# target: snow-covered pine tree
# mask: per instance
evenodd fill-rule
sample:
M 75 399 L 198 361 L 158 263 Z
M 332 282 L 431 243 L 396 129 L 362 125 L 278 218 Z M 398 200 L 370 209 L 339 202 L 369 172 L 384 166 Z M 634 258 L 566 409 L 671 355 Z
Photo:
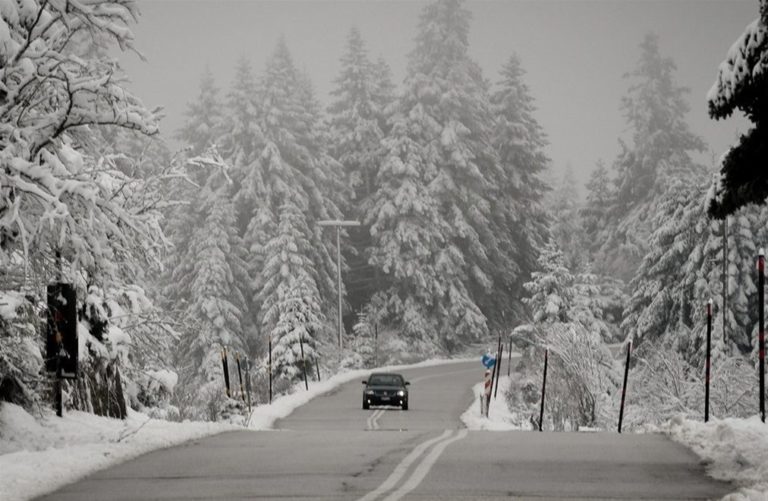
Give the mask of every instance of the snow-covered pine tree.
M 179 352 L 179 363 L 184 390 L 201 396 L 196 405 L 207 405 L 221 397 L 224 391 L 223 371 L 220 357 L 221 349 L 225 347 L 233 351 L 244 352 L 246 346 L 242 324 L 245 307 L 245 300 L 238 279 L 245 275 L 245 267 L 241 257 L 241 241 L 237 233 L 230 185 L 223 172 L 213 170 L 202 192 L 199 205 L 195 207 L 202 222 L 194 231 L 188 250 L 184 248 L 180 266 L 174 275 L 174 280 L 178 287 L 187 288 L 191 293 L 183 314 L 184 331 Z M 198 408 L 198 416 L 214 417 L 214 412 L 205 413 L 206 409 Z
M 586 270 L 586 244 L 584 240 L 583 225 L 580 212 L 580 202 L 576 186 L 576 180 L 572 169 L 569 164 L 563 173 L 562 177 L 546 196 L 550 222 L 549 233 L 563 254 L 566 266 L 575 274 Z
M 752 331 L 757 323 L 757 280 L 755 264 L 759 243 L 758 236 L 762 227 L 761 210 L 755 206 L 744 207 L 727 217 L 727 259 L 724 283 L 723 270 L 723 221 L 715 220 L 704 222 L 707 201 L 711 198 L 711 192 L 700 201 L 699 209 L 702 220 L 699 224 L 707 226 L 706 240 L 701 244 L 703 259 L 698 269 L 689 265 L 687 272 L 697 275 L 695 298 L 698 304 L 704 304 L 709 298 L 713 299 L 714 307 L 713 335 L 719 343 L 723 343 L 727 354 L 750 352 L 753 346 Z M 725 297 L 725 310 L 723 310 L 723 292 L 724 285 L 727 293 Z M 700 317 L 698 324 L 703 325 L 704 319 Z M 723 315 L 725 315 L 725 324 L 723 327 Z
M 302 375 L 301 355 L 303 347 L 304 362 L 310 364 L 316 357 L 316 335 L 321 332 L 324 320 L 316 279 L 318 274 L 310 257 L 307 222 L 304 215 L 306 209 L 287 199 L 279 209 L 279 219 L 277 232 L 267 243 L 265 249 L 266 260 L 263 275 L 264 286 L 259 292 L 258 300 L 265 312 L 263 322 L 272 339 L 274 371 L 290 381 Z
M 751 203 L 763 204 L 768 194 L 765 171 L 753 167 L 764 163 L 768 151 L 768 100 L 765 89 L 768 84 L 768 0 L 760 0 L 760 17 L 748 25 L 743 33 L 731 47 L 725 60 L 720 64 L 717 79 L 707 95 L 710 117 L 717 119 L 727 118 L 736 109 L 740 109 L 755 126 L 739 138 L 739 143 L 728 151 L 722 163 L 720 178 L 712 197 L 709 214 L 720 219 Z
M 687 89 L 677 85 L 674 79 L 675 64 L 670 58 L 661 56 L 657 36 L 648 33 L 641 45 L 641 55 L 636 68 L 628 75 L 633 81 L 628 93 L 622 100 L 622 107 L 632 135 L 630 143 L 621 142 L 622 150 L 614 164 L 616 188 L 615 203 L 609 213 L 607 236 L 597 257 L 614 276 L 628 280 L 633 276 L 647 250 L 647 244 L 652 228 L 649 218 L 672 177 L 695 177 L 703 169 L 692 160 L 691 155 L 702 150 L 704 146 L 702 140 L 691 132 L 685 120 L 689 107 L 684 98 Z
M 537 262 L 539 271 L 532 272 L 531 281 L 523 284 L 529 296 L 522 300 L 528 307 L 534 322 L 538 324 L 565 323 L 571 321 L 571 310 L 575 302 L 574 277 L 566 264 L 564 255 L 554 242 L 550 242 L 541 250 Z
M 372 93 L 372 100 L 375 105 L 375 110 L 379 123 L 379 127 L 386 135 L 390 129 L 389 120 L 394 110 L 394 106 L 396 102 L 396 87 L 393 81 L 391 68 L 383 56 L 379 56 L 373 64 L 371 69 L 374 86 Z
M 330 137 L 332 146 L 330 152 L 343 166 L 346 182 L 351 190 L 350 200 L 344 201 L 347 218 L 363 220 L 366 202 L 376 190 L 376 176 L 385 153 L 382 142 L 385 133 L 387 109 L 394 99 L 388 65 L 382 60 L 376 63 L 371 62 L 364 42 L 358 30 L 353 27 L 347 38 L 346 50 L 341 59 L 341 70 L 335 81 L 336 86 L 332 93 L 334 100 L 329 107 Z M 377 283 L 375 269 L 369 265 L 366 250 L 371 246 L 370 225 L 364 224 L 349 231 L 351 249 L 344 255 L 350 267 L 350 274 L 347 281 L 350 304 L 353 310 L 363 307 L 381 286 Z
M 478 66 L 468 55 L 469 14 L 457 0 L 431 2 L 421 14 L 415 50 L 411 51 L 404 91 L 392 122 L 392 130 L 385 142 L 387 157 L 379 172 L 379 187 L 367 211 L 366 223 L 371 225 L 372 238 L 371 263 L 391 279 L 393 284 L 388 292 L 391 318 L 409 340 L 427 349 L 437 339 L 441 348 L 450 350 L 487 332 L 487 322 L 475 299 L 491 290 L 493 283 L 490 257 L 498 243 L 490 217 L 489 197 L 493 189 L 490 171 L 498 168 L 498 159 L 490 143 L 492 116 L 489 107 L 486 84 Z
M 375 189 L 374 182 L 382 154 L 381 141 L 384 133 L 379 126 L 377 105 L 374 101 L 376 90 L 375 86 L 373 66 L 369 59 L 364 42 L 358 30 L 353 27 L 347 38 L 346 51 L 341 59 L 341 70 L 335 81 L 336 88 L 331 93 L 334 99 L 329 107 L 331 134 L 333 142 L 331 153 L 344 167 L 349 184 L 355 191 L 353 205 L 357 208 L 362 200 L 370 196 Z
M 206 66 L 201 76 L 199 87 L 198 97 L 187 105 L 187 109 L 184 114 L 186 119 L 181 129 L 176 133 L 176 137 L 182 141 L 191 148 L 193 154 L 197 155 L 201 154 L 218 141 L 222 133 L 224 118 L 224 111 L 215 80 L 210 68 Z
M 630 284 L 631 296 L 625 312 L 622 328 L 626 335 L 636 343 L 643 339 L 659 339 L 669 335 L 677 348 L 679 341 L 686 342 L 684 330 L 691 329 L 694 310 L 693 297 L 693 275 L 689 275 L 703 259 L 701 252 L 691 257 L 698 243 L 707 238 L 708 224 L 700 224 L 700 202 L 704 192 L 701 186 L 684 179 L 677 179 L 669 188 L 665 196 L 661 199 L 650 223 L 656 227 L 648 243 L 648 252 L 644 257 L 635 277 Z M 694 269 L 688 269 L 688 263 L 692 258 L 695 262 Z
M 592 255 L 596 252 L 604 239 L 604 229 L 610 208 L 615 202 L 614 184 L 610 178 L 609 172 L 603 161 L 599 160 L 594 170 L 590 173 L 590 177 L 586 185 L 587 192 L 585 204 L 580 213 L 585 234 L 584 242 Z
M 535 108 L 532 96 L 523 79 L 525 73 L 517 56 L 513 54 L 501 70 L 501 77 L 490 99 L 495 122 L 492 138 L 492 144 L 498 155 L 501 169 L 493 172 L 498 176 L 494 183 L 498 190 L 496 196 L 491 197 L 493 224 L 497 229 L 499 254 L 490 258 L 495 264 L 494 289 L 485 302 L 491 299 L 489 307 L 483 308 L 496 324 L 503 324 L 503 312 L 512 318 L 514 309 L 520 310 L 520 298 L 523 294 L 523 283 L 529 281 L 531 272 L 535 269 L 538 255 L 536 250 L 542 246 L 547 236 L 547 220 L 542 204 L 547 187 L 540 177 L 547 167 L 548 160 L 543 150 L 547 143 L 545 134 L 533 115 Z
M 285 277 L 286 282 L 311 280 L 314 285 L 304 290 L 306 303 L 321 305 L 320 311 L 334 311 L 336 292 L 336 263 L 330 252 L 332 235 L 315 224 L 320 219 L 340 219 L 340 212 L 331 198 L 340 177 L 340 165 L 328 155 L 321 131 L 320 108 L 313 96 L 310 83 L 295 67 L 285 42 L 281 39 L 267 64 L 254 98 L 257 120 L 254 125 L 259 131 L 255 161 L 248 169 L 239 188 L 238 199 L 250 200 L 252 204 L 249 212 L 242 216 L 247 223 L 244 240 L 249 252 L 249 275 L 253 301 L 251 307 L 262 338 L 277 328 L 281 316 L 269 313 L 271 296 L 278 290 L 267 272 L 267 264 L 281 257 L 283 250 L 273 244 L 285 231 L 280 229 L 286 203 L 298 209 L 289 219 L 307 244 L 300 247 L 301 262 L 290 270 L 291 277 Z M 326 321 L 312 320 L 313 339 L 318 340 L 326 330 Z M 285 298 L 292 290 L 286 289 L 281 292 Z

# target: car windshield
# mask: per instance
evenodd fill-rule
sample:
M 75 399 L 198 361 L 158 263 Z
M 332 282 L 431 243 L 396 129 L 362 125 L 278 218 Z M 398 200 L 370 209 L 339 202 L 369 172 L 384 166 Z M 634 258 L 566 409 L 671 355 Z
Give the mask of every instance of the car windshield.
M 398 375 L 394 375 L 381 374 L 377 375 L 372 375 L 369 380 L 368 384 L 371 385 L 396 386 L 402 386 L 402 378 Z

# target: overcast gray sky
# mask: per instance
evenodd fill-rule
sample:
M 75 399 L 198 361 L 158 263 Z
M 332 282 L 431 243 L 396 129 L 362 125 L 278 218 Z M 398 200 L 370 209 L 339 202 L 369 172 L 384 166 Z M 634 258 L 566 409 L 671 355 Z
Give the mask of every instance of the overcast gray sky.
M 662 53 L 673 58 L 678 66 L 677 82 L 691 88 L 689 122 L 694 132 L 702 136 L 718 157 L 748 124 L 742 117 L 716 122 L 707 117 L 705 96 L 728 49 L 749 22 L 758 17 L 758 0 L 499 0 L 465 2 L 465 7 L 472 12 L 470 53 L 482 66 L 486 77 L 496 82 L 499 68 L 514 51 L 520 56 L 538 110 L 536 116 L 549 138 L 548 153 L 557 172 L 569 163 L 582 182 L 600 157 L 610 164 L 618 151 L 618 137 L 627 129 L 619 105 L 630 83 L 621 76 L 635 67 L 643 35 L 651 30 L 659 34 Z M 424 1 L 380 1 L 146 0 L 140 3 L 142 16 L 134 31 L 138 48 L 148 58 L 145 63 L 132 54 L 121 58 L 131 81 L 130 88 L 150 106 L 164 106 L 166 114 L 160 129 L 168 138 L 181 126 L 186 105 L 197 96 L 200 76 L 206 64 L 211 68 L 222 91 L 227 91 L 238 58 L 245 55 L 259 73 L 280 36 L 284 35 L 297 65 L 309 71 L 319 98 L 327 105 L 348 31 L 354 25 L 360 30 L 373 57 L 382 55 L 393 68 L 396 83 L 401 83 Z M 710 163 L 708 154 L 700 160 Z

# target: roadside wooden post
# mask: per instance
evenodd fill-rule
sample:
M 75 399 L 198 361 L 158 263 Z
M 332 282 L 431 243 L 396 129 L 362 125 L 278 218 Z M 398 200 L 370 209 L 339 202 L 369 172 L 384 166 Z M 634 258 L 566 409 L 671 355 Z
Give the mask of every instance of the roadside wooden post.
M 764 290 L 765 282 L 765 256 L 764 249 L 760 247 L 758 261 L 758 277 L 759 309 L 759 398 L 761 421 L 765 423 L 765 370 L 764 366 L 765 350 L 764 310 L 765 306 Z
M 498 386 L 500 377 L 501 367 L 501 361 L 503 357 L 503 344 L 500 345 L 499 359 L 498 357 L 499 363 L 498 361 L 499 366 L 498 373 L 495 383 L 494 392 L 494 399 L 496 398 L 498 391 Z
M 710 384 L 711 344 L 712 318 L 712 299 L 709 299 L 707 306 L 707 325 L 706 348 L 705 375 L 705 415 L 704 417 L 705 423 L 708 422 L 709 416 Z
M 269 353 L 268 356 L 268 368 L 269 390 L 269 402 L 271 405 L 272 401 L 273 386 L 272 377 L 272 338 L 271 333 L 268 338 L 268 349 Z
M 632 345 L 632 341 L 630 340 L 627 346 L 627 353 L 626 360 L 624 377 L 623 382 L 621 403 L 618 427 L 618 433 L 621 433 L 622 426 L 626 392 L 627 383 L 631 352 Z
M 245 392 L 244 388 L 242 372 L 240 360 L 239 353 L 236 352 L 236 361 L 238 373 L 240 390 L 241 399 L 245 402 Z
M 303 336 L 301 335 L 299 336 L 300 346 L 301 361 L 302 363 L 303 377 L 305 384 L 305 388 L 308 392 L 308 384 L 306 368 L 306 363 L 304 355 L 303 344 Z
M 226 395 L 229 399 L 231 397 L 230 388 L 230 381 L 228 368 L 227 351 L 225 346 L 221 352 L 222 363 L 224 375 Z
M 545 400 L 546 382 L 547 377 L 548 355 L 548 349 L 545 349 L 544 369 L 543 374 L 543 378 L 542 391 L 540 411 L 539 424 L 539 432 L 543 431 L 543 421 Z

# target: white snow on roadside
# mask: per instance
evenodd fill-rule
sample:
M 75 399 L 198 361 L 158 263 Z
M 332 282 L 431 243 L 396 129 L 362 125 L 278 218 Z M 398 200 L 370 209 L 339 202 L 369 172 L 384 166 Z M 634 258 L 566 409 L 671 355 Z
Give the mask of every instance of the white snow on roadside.
M 461 419 L 469 430 L 504 431 L 527 429 L 531 428 L 525 428 L 512 424 L 512 415 L 507 404 L 507 400 L 504 396 L 508 392 L 510 384 L 510 378 L 506 376 L 502 376 L 499 380 L 498 389 L 498 397 L 491 399 L 489 417 L 482 417 L 480 411 L 480 395 L 483 393 L 484 383 L 479 383 L 473 387 L 473 392 L 475 397 L 471 406 L 462 414 Z
M 364 370 L 352 370 L 340 373 L 326 380 L 318 382 L 309 381 L 309 390 L 306 390 L 303 382 L 296 384 L 292 393 L 275 399 L 271 404 L 258 406 L 253 411 L 248 422 L 248 428 L 255 430 L 270 430 L 276 421 L 287 416 L 297 408 L 305 404 L 314 398 L 329 392 L 343 384 L 358 379 L 363 380 L 374 370 L 366 369 Z M 439 359 L 428 360 L 417 364 L 390 366 L 378 368 L 374 371 L 396 371 L 413 368 L 428 367 L 453 363 L 460 363 L 476 361 L 480 367 L 480 357 L 468 359 L 455 359 L 451 360 Z
M 143 414 L 131 411 L 125 421 L 100 417 L 85 412 L 67 411 L 62 418 L 58 418 L 46 409 L 44 417 L 34 417 L 17 405 L 0 402 L 0 501 L 25 500 L 48 493 L 97 471 L 128 460 L 148 452 L 226 431 L 244 428 L 226 423 L 194 422 L 178 423 L 152 419 Z M 294 387 L 294 393 L 277 398 L 272 404 L 257 407 L 251 415 L 249 428 L 256 430 L 271 429 L 275 420 L 287 416 L 296 408 L 346 382 L 367 377 L 373 370 L 356 370 L 340 374 L 320 383 L 310 382 L 310 391 L 305 391 L 303 384 Z M 416 364 L 386 367 L 375 370 L 399 370 L 471 361 L 475 358 L 458 360 L 431 360 Z
M 724 501 L 768 500 L 768 425 L 761 422 L 758 416 L 746 419 L 727 418 L 723 419 L 713 419 L 708 423 L 694 421 L 679 417 L 673 419 L 661 427 L 661 431 L 665 433 L 673 439 L 687 446 L 700 456 L 707 467 L 707 471 L 713 478 L 726 481 L 732 481 L 739 490 L 724 497 Z
M 51 415 L 36 419 L 19 406 L 3 402 L 0 406 L 0 499 L 7 501 L 29 499 L 52 491 L 96 471 L 133 458 L 150 451 L 174 445 L 196 438 L 239 428 L 230 424 L 194 422 L 177 423 L 151 419 L 140 413 L 129 411 L 129 417 L 124 421 L 106 418 L 79 411 L 69 411 L 61 418 Z

